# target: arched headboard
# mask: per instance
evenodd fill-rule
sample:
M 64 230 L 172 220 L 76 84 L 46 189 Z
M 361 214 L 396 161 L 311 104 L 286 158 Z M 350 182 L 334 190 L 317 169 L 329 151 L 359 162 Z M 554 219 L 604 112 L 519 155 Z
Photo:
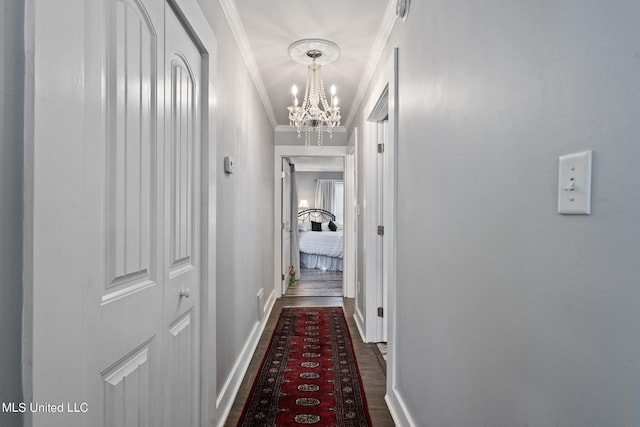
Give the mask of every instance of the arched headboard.
M 330 212 L 326 210 L 317 208 L 307 209 L 303 210 L 298 213 L 298 218 L 299 222 L 311 222 L 309 221 L 322 222 L 335 221 L 336 219 L 335 215 Z

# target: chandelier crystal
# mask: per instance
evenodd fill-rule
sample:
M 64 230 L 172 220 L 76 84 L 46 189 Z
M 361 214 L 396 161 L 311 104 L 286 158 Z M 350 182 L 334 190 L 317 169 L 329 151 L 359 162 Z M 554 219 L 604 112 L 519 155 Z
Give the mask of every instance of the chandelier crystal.
M 328 132 L 331 139 L 333 129 L 340 124 L 341 117 L 335 85 L 332 85 L 330 102 L 327 100 L 320 67 L 334 61 L 339 56 L 339 48 L 333 43 L 325 40 L 313 39 L 306 39 L 293 43 L 289 48 L 289 55 L 298 62 L 307 64 L 308 69 L 306 86 L 303 100 L 301 106 L 297 97 L 298 89 L 294 84 L 292 88 L 292 105 L 288 107 L 290 124 L 297 131 L 299 138 L 304 131 L 305 135 L 305 145 L 310 145 L 311 134 L 315 132 L 317 136 L 317 145 L 323 145 L 323 137 L 324 131 Z

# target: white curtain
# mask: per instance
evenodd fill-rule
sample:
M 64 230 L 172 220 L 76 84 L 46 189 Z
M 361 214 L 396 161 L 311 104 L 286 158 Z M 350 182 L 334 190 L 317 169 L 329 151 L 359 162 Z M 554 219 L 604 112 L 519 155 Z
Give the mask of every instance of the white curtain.
M 298 223 L 298 200 L 297 177 L 294 164 L 290 162 L 291 190 L 291 206 L 290 213 L 291 211 L 290 224 L 290 252 L 291 262 L 299 279 L 301 277 L 300 270 L 299 234 Z
M 334 198 L 333 209 L 331 212 L 335 215 L 337 223 L 344 224 L 344 181 L 336 181 L 335 184 Z
M 334 200 L 335 190 L 335 180 L 318 179 L 316 184 L 315 207 L 316 208 L 324 209 L 332 213 Z

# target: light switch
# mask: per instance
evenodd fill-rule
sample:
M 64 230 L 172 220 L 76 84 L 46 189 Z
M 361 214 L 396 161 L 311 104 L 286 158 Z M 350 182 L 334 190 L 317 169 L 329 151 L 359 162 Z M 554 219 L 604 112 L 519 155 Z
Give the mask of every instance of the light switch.
M 591 181 L 592 159 L 592 150 L 587 151 L 560 156 L 559 161 L 558 205 L 558 213 L 563 214 L 591 214 Z
M 224 159 L 224 171 L 228 174 L 233 174 L 235 171 L 235 163 L 234 159 L 227 155 Z

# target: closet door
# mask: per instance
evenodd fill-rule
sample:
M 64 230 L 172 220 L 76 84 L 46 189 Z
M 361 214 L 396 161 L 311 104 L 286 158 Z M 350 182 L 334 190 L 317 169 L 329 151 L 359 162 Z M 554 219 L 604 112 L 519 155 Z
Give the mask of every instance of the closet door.
M 99 243 L 86 267 L 104 269 L 103 283 L 92 283 L 90 291 L 98 296 L 85 302 L 96 313 L 87 324 L 82 339 L 93 334 L 92 345 L 84 349 L 84 359 L 90 368 L 85 387 L 96 396 L 90 410 L 91 418 L 100 418 L 95 425 L 114 426 L 156 426 L 162 424 L 163 388 L 168 373 L 162 368 L 166 343 L 163 322 L 166 279 L 164 272 L 163 248 L 166 240 L 164 225 L 164 178 L 167 172 L 164 163 L 166 137 L 164 127 L 165 116 L 164 106 L 165 6 L 163 0 L 104 0 L 85 6 L 97 15 L 101 7 L 104 11 L 103 26 L 87 26 L 87 41 L 102 40 L 95 50 L 104 53 L 102 57 L 92 55 L 86 59 L 96 61 L 88 65 L 88 78 L 103 76 L 104 96 L 101 101 L 102 116 L 94 118 L 101 126 L 92 127 L 91 119 L 87 121 L 87 134 L 94 134 L 93 129 L 103 129 L 102 135 L 95 135 L 103 147 L 95 147 L 95 154 L 102 159 L 103 167 L 87 172 L 86 182 L 90 192 L 103 196 L 86 206 L 97 217 L 104 217 L 100 227 L 91 227 L 90 238 Z M 97 92 L 88 87 L 85 95 L 92 105 Z M 93 382 L 97 378 L 100 382 L 99 386 Z
M 124 427 L 143 426 L 194 426 L 199 424 L 199 356 L 200 352 L 201 222 L 201 55 L 165 0 L 59 0 L 33 2 L 26 17 L 34 36 L 28 49 L 28 76 L 26 124 L 34 129 L 25 143 L 25 401 L 61 405 L 62 412 L 29 411 L 25 414 L 27 426 L 57 427 L 86 426 Z
M 165 218 L 164 238 L 165 314 L 166 341 L 164 425 L 168 427 L 176 426 L 187 427 L 198 425 L 200 331 L 201 231 L 200 207 L 201 181 L 201 119 L 201 80 L 202 66 L 200 53 L 172 9 L 167 7 L 166 13 L 165 98 L 166 102 L 165 117 Z

